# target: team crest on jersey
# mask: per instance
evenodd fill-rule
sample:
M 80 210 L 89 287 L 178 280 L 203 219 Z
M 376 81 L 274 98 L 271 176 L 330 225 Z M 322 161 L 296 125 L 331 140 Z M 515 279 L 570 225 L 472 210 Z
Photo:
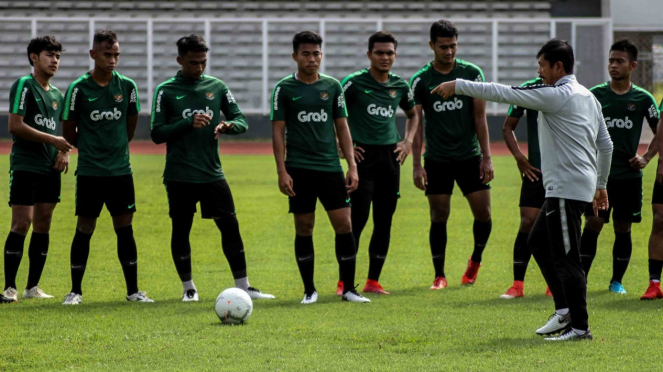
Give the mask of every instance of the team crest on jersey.
M 628 102 L 627 105 L 627 109 L 630 111 L 635 111 L 636 109 L 636 103 L 634 102 Z
M 52 104 L 52 106 L 54 110 L 57 110 L 58 106 L 56 101 L 53 101 Z
M 207 99 L 209 100 L 213 100 L 214 98 L 214 93 L 212 92 L 206 92 L 205 94 Z
M 320 94 L 320 99 L 324 101 L 328 100 L 329 96 L 329 93 L 326 91 L 321 91 Z
M 121 103 L 123 99 L 123 95 L 121 94 L 118 94 L 114 95 L 114 97 L 115 101 L 119 103 L 120 101 Z
M 394 98 L 395 98 L 397 93 L 396 90 L 389 90 L 389 92 L 388 92 L 391 97 Z

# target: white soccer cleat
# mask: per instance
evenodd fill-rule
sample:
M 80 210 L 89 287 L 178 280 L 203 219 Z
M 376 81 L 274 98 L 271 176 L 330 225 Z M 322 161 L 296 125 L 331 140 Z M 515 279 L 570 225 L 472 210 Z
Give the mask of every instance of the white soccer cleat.
M 262 293 L 259 289 L 253 287 L 249 287 L 246 291 L 249 295 L 252 300 L 259 299 L 274 299 L 275 297 L 274 295 Z
M 25 289 L 22 296 L 23 299 L 38 298 L 44 299 L 53 298 L 54 296 L 45 293 L 42 289 L 37 286 L 34 287 L 29 289 Z
M 63 305 L 77 305 L 81 303 L 82 303 L 82 295 L 77 294 L 72 292 L 66 295 L 64 300 Z
M 552 337 L 548 337 L 543 340 L 548 341 L 573 341 L 588 340 L 592 340 L 593 336 L 589 329 L 584 333 L 580 334 L 572 329 L 568 329 L 567 331 L 560 335 Z
M 0 298 L 0 302 L 5 303 L 11 303 L 16 302 L 18 301 L 17 297 L 18 293 L 16 289 L 11 287 L 9 287 L 1 294 Z
M 300 302 L 303 304 L 312 304 L 316 302 L 317 302 L 318 296 L 317 292 L 315 291 L 311 293 L 305 293 L 304 299 Z
M 154 302 L 154 301 L 146 296 L 146 292 L 142 291 L 140 291 L 128 296 L 126 296 L 126 300 L 130 302 L 143 302 L 150 303 Z
M 556 313 L 551 315 L 547 323 L 542 327 L 536 330 L 537 335 L 549 335 L 557 333 L 565 330 L 569 328 L 571 320 L 570 313 L 568 313 L 565 315 L 560 315 Z
M 365 303 L 370 303 L 370 300 L 367 298 L 362 296 L 357 292 L 353 289 L 343 294 L 342 299 L 344 301 L 352 302 Z
M 198 302 L 199 298 L 198 293 L 196 289 L 189 289 L 185 291 L 184 290 L 182 301 L 185 302 Z

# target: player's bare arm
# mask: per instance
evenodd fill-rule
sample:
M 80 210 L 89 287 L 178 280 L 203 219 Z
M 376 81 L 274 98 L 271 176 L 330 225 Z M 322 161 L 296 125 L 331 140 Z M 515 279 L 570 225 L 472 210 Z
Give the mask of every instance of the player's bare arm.
M 657 148 L 659 149 L 663 148 L 663 134 L 660 132 L 663 128 L 663 116 L 659 121 L 657 128 L 655 139 L 657 144 Z M 656 180 L 659 184 L 663 184 L 663 158 L 659 155 L 659 160 L 657 172 L 656 176 Z
M 210 124 L 211 118 L 209 115 L 203 114 L 195 114 L 193 117 L 193 128 L 198 129 L 203 128 L 208 125 Z
M 74 146 L 77 146 L 77 142 L 78 136 L 77 128 L 78 126 L 76 121 L 70 120 L 63 120 L 63 136 L 67 142 Z
M 136 114 L 128 116 L 127 119 L 127 133 L 128 141 L 130 142 L 133 138 L 134 137 L 138 119 L 138 115 L 136 112 Z
M 485 185 L 494 179 L 494 170 L 491 157 L 487 124 L 486 111 L 486 101 L 476 98 L 473 99 L 474 109 L 474 119 L 477 136 L 482 154 L 482 160 L 480 164 L 480 177 Z
M 431 94 L 437 94 L 441 96 L 445 99 L 446 99 L 456 94 L 455 93 L 456 81 L 448 81 L 450 82 L 445 82 L 439 85 L 431 91 Z
M 8 125 L 10 134 L 29 141 L 45 143 L 53 146 L 61 152 L 69 152 L 72 148 L 71 144 L 63 137 L 55 136 L 37 130 L 24 123 L 23 116 L 10 113 L 9 116 L 9 121 Z
M 356 163 L 353 156 L 354 152 L 352 140 L 349 127 L 348 126 L 346 118 L 339 118 L 334 120 L 335 127 L 341 150 L 345 156 L 348 166 L 348 170 L 346 176 L 346 187 L 349 193 L 355 191 L 358 185 L 358 175 Z
M 629 160 L 630 165 L 635 169 L 644 169 L 648 164 L 651 160 L 658 152 L 659 145 L 658 144 L 658 126 L 655 128 L 651 128 L 654 135 L 648 146 L 646 153 L 641 157 L 637 155 Z M 658 124 L 660 126 L 660 120 Z
M 516 160 L 520 173 L 521 177 L 526 177 L 533 182 L 539 180 L 540 170 L 532 166 L 526 156 L 522 152 L 519 146 L 514 132 L 518 124 L 520 119 L 511 116 L 507 116 L 504 123 L 502 131 L 503 138 L 509 150 Z
M 285 121 L 272 121 L 272 129 L 273 151 L 277 167 L 278 181 L 279 190 L 285 195 L 290 196 L 295 196 L 293 188 L 293 181 L 289 174 L 287 173 L 285 165 Z
M 426 172 L 422 166 L 421 162 L 423 142 L 423 127 L 422 123 L 423 119 L 422 115 L 423 111 L 421 105 L 416 105 L 414 109 L 417 114 L 417 124 L 413 140 L 412 150 L 413 158 L 413 177 L 415 186 L 421 190 L 426 190 L 426 186 L 428 182 Z
M 405 112 L 407 118 L 406 122 L 405 137 L 402 141 L 398 143 L 395 151 L 394 151 L 397 155 L 397 160 L 402 166 L 411 150 L 415 135 L 417 130 L 419 119 L 417 112 L 418 111 L 413 108 L 405 111 Z
M 234 122 L 229 122 L 221 121 L 221 123 L 217 125 L 217 126 L 215 130 L 215 136 L 214 138 L 215 140 L 219 138 L 221 134 L 223 134 L 232 130 L 234 126 Z

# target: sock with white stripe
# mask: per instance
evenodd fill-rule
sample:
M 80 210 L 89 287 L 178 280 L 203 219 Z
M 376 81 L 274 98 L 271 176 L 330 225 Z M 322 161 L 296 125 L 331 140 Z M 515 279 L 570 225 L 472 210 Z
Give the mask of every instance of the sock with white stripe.
M 71 292 L 82 295 L 82 281 L 85 273 L 86 265 L 88 260 L 90 248 L 90 241 L 93 234 L 85 234 L 77 229 L 72 243 L 70 257 L 71 271 L 72 287 Z
M 40 280 L 47 257 L 49 245 L 49 233 L 38 233 L 33 231 L 31 237 L 29 246 L 28 255 L 30 261 L 29 274 L 26 288 L 29 289 L 37 286 Z
M 435 277 L 445 277 L 444 267 L 445 265 L 445 259 L 447 240 L 447 222 L 431 222 L 429 237 L 432 258 L 435 271 Z
M 16 285 L 15 281 L 19 266 L 23 256 L 25 236 L 19 234 L 14 232 L 10 232 L 5 243 L 4 258 L 5 289 L 9 287 L 16 289 Z
M 531 258 L 531 253 L 527 244 L 529 233 L 525 233 L 519 232 L 517 235 L 514 246 L 513 259 L 513 265 L 514 281 L 524 281 L 525 276 L 528 265 Z
M 613 275 L 611 280 L 621 283 L 630 261 L 632 250 L 632 244 L 631 233 L 619 233 L 615 232 L 615 239 L 613 247 Z
M 180 279 L 184 283 L 192 280 L 191 249 L 189 237 L 193 222 L 194 214 L 189 215 L 172 217 L 171 221 L 172 225 L 171 242 L 171 253 L 175 267 Z
M 482 259 L 482 254 L 486 246 L 488 240 L 490 236 L 492 229 L 492 218 L 487 221 L 479 221 L 475 220 L 473 225 L 474 245 L 474 249 L 470 259 L 474 262 L 480 263 Z
M 663 261 L 659 260 L 651 259 L 649 259 L 649 270 L 650 278 L 649 276 L 650 281 L 659 282 L 660 282 L 663 269 Z
M 117 243 L 118 257 L 121 264 L 125 279 L 127 291 L 127 295 L 131 295 L 138 292 L 137 277 L 137 249 L 133 233 L 132 225 L 127 226 L 115 229 L 117 237 Z
M 597 245 L 599 234 L 598 232 L 585 228 L 582 233 L 581 240 L 580 248 L 579 252 L 582 266 L 585 273 L 585 277 L 587 278 L 590 269 L 597 252 Z

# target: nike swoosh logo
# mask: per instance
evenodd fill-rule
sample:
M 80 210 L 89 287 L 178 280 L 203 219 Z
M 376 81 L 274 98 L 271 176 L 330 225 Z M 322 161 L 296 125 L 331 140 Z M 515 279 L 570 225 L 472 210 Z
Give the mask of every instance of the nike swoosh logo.
M 14 252 L 6 251 L 5 254 L 8 255 L 17 255 L 17 256 L 21 255 L 21 252 L 19 251 Z
M 135 203 L 130 205 L 129 204 L 128 209 L 129 209 L 133 208 L 135 205 Z
M 312 256 L 308 256 L 304 257 L 300 257 L 299 256 L 298 261 L 304 261 L 308 260 L 312 258 Z
M 376 258 L 379 259 L 383 260 L 386 259 L 386 256 L 384 256 L 376 255 Z
M 177 95 L 176 100 L 179 100 L 187 96 L 185 95 L 181 95 L 183 96 L 178 96 Z
M 352 260 L 356 259 L 356 256 L 352 256 L 350 257 L 341 257 L 342 262 L 343 261 Z
M 299 97 L 293 97 L 292 100 L 295 101 L 303 97 L 301 96 L 297 96 Z
M 555 210 L 554 210 L 550 212 L 546 212 L 546 216 L 548 216 L 557 211 Z
M 71 265 L 71 269 L 79 269 L 84 267 L 81 265 L 79 266 Z
M 49 254 L 47 252 L 43 252 L 42 251 L 41 256 L 46 256 Z
M 91 97 L 87 99 L 91 102 L 96 100 L 101 97 L 91 98 Z
M 136 261 L 132 261 L 134 262 L 129 262 L 129 265 L 134 265 L 138 262 Z
M 369 94 L 373 91 L 371 90 L 365 90 L 366 95 L 367 94 Z
M 345 203 L 349 203 L 351 200 L 351 198 L 347 198 L 345 201 Z
M 636 212 L 638 213 L 633 213 L 633 216 L 637 216 L 641 214 L 641 212 Z
M 36 98 L 34 99 L 38 102 L 43 100 L 42 99 Z

